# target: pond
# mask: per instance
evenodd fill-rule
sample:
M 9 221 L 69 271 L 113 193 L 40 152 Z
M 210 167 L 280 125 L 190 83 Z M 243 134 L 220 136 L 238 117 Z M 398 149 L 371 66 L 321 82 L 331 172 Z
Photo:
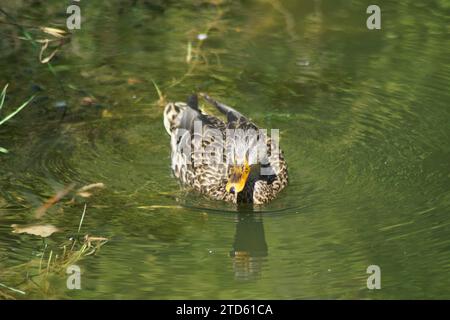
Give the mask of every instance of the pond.
M 80 30 L 72 30 L 70 40 L 63 44 L 48 65 L 38 60 L 42 43 L 24 39 L 24 32 L 36 40 L 51 37 L 36 26 L 65 29 L 67 2 L 53 1 L 18 1 L 0 6 L 10 17 L 0 14 L 0 88 L 9 83 L 2 117 L 33 95 L 33 102 L 0 128 L 0 146 L 10 151 L 0 155 L 0 283 L 21 292 L 0 287 L 0 298 L 155 299 L 390 299 L 450 298 L 450 125 L 449 1 L 378 1 L 382 11 L 381 31 L 366 28 L 368 1 L 228 1 L 224 0 L 168 1 L 79 1 L 82 19 Z M 210 200 L 181 188 L 170 172 L 170 139 L 162 124 L 163 101 L 184 101 L 193 92 L 205 92 L 245 114 L 261 127 L 280 129 L 280 142 L 289 166 L 289 185 L 273 202 L 258 209 L 236 207 L 231 204 Z M 74 262 L 81 270 L 81 290 L 68 290 L 66 270 L 39 274 L 71 238 L 88 235 L 109 239 L 98 251 Z M 104 188 L 92 191 L 92 195 L 66 197 L 50 206 L 41 219 L 36 220 L 36 209 L 73 182 L 77 187 L 103 182 Z M 37 223 L 52 224 L 61 230 L 45 240 L 32 235 L 12 233 L 11 224 L 28 225 Z M 375 264 L 381 269 L 381 290 L 367 289 L 367 267 Z M 52 53 L 53 46 L 43 52 L 44 57 Z

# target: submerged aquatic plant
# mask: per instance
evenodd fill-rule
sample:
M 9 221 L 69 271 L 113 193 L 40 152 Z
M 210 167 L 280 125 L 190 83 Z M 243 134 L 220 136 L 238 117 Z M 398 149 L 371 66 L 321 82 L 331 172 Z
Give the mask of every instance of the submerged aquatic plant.
M 0 120 L 0 126 L 2 125 L 12 118 L 24 108 L 28 105 L 35 96 L 32 96 L 25 102 L 14 111 L 4 118 Z M 7 87 L 8 89 L 8 84 L 6 84 L 2 91 L 0 95 L 0 111 L 1 111 L 4 105 L 6 95 Z M 0 152 L 4 153 L 8 153 L 8 150 L 2 147 L 0 147 Z
M 51 237 L 55 232 L 64 233 L 68 232 L 67 228 L 59 228 L 47 223 L 37 223 L 26 225 L 11 224 L 13 234 L 27 234 L 36 237 L 40 237 L 43 241 L 44 247 L 38 253 L 34 254 L 32 259 L 24 263 L 17 265 L 5 267 L 0 265 L 0 299 L 15 299 L 25 296 L 29 298 L 35 295 L 41 296 L 43 295 L 49 298 L 54 294 L 54 289 L 51 285 L 53 279 L 59 278 L 66 273 L 68 267 L 79 262 L 83 258 L 96 254 L 102 246 L 108 242 L 108 238 L 85 233 L 80 233 L 86 214 L 88 205 L 85 203 L 77 229 L 72 236 L 67 235 L 66 240 L 50 245 L 47 243 L 46 239 Z M 73 198 L 68 203 L 75 203 L 75 197 L 88 198 L 92 196 L 95 190 L 101 189 L 105 187 L 104 183 L 98 182 L 82 186 L 81 188 L 75 189 L 77 184 L 73 183 L 58 191 L 51 197 L 44 202 L 35 212 L 34 218 L 37 220 L 43 219 L 48 209 L 68 196 Z M 26 271 L 26 277 L 24 278 L 24 271 Z
M 34 256 L 30 261 L 10 267 L 4 268 L 0 268 L 0 279 L 8 281 L 8 284 L 0 282 L 0 299 L 16 299 L 21 296 L 31 297 L 35 294 L 51 297 L 52 293 L 51 278 L 58 277 L 66 273 L 68 267 L 79 262 L 82 259 L 88 256 L 96 254 L 103 245 L 107 243 L 109 239 L 105 237 L 94 236 L 89 234 L 81 235 L 80 231 L 86 214 L 87 204 L 85 203 L 76 235 L 61 243 L 56 246 L 50 246 L 46 243 L 42 251 Z M 13 233 L 26 233 L 43 238 L 51 236 L 51 234 L 57 231 L 63 231 L 51 225 L 43 225 L 21 226 L 13 225 Z M 98 184 L 94 184 L 84 187 L 86 188 L 100 185 Z M 26 269 L 26 279 L 22 278 Z M 10 285 L 13 282 L 14 286 Z
M 41 252 L 28 262 L 10 267 L 0 269 L 0 279 L 7 282 L 8 284 L 0 282 L 0 299 L 9 299 L 14 300 L 21 296 L 31 297 L 37 294 L 39 296 L 44 295 L 47 297 L 51 297 L 53 291 L 51 285 L 52 278 L 59 277 L 65 274 L 68 267 L 77 263 L 84 258 L 91 255 L 95 255 L 103 245 L 107 243 L 109 239 L 104 237 L 97 237 L 86 235 L 81 238 L 71 238 L 57 248 L 49 249 L 47 244 Z M 26 271 L 26 278 L 24 278 L 24 271 Z M 10 285 L 12 282 L 14 286 Z

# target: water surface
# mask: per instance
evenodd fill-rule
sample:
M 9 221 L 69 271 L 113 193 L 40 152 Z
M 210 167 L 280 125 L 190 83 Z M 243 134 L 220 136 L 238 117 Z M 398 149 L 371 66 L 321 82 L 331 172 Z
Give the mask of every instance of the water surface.
M 82 26 L 51 62 L 57 77 L 38 61 L 39 50 L 24 40 L 16 40 L 22 34 L 11 24 L 0 24 L 0 85 L 10 84 L 6 106 L 17 106 L 33 94 L 38 94 L 32 105 L 0 129 L 0 145 L 11 152 L 0 156 L 0 282 L 26 291 L 26 296 L 9 292 L 16 298 L 263 299 L 337 298 L 348 299 L 450 298 L 450 242 L 448 217 L 450 206 L 450 116 L 449 1 L 381 1 L 382 30 L 369 31 L 366 27 L 368 1 L 213 1 L 127 1 L 81 2 Z M 240 209 L 181 190 L 169 171 L 169 140 L 162 123 L 162 111 L 153 80 L 168 100 L 184 101 L 191 92 L 204 91 L 239 110 L 263 128 L 281 129 L 281 145 L 289 165 L 290 184 L 274 202 L 258 210 Z M 11 233 L 11 224 L 35 223 L 34 212 L 44 201 L 73 181 L 79 186 L 102 181 L 107 187 L 87 199 L 65 200 L 51 208 L 42 220 L 64 229 L 46 240 L 56 253 L 58 246 L 77 231 L 84 203 L 88 205 L 81 232 L 110 238 L 97 254 L 76 262 L 82 268 L 82 290 L 67 290 L 65 273 L 50 275 L 46 287 L 29 285 L 26 268 L 10 271 L 15 266 L 37 258 L 44 248 L 41 238 Z M 20 1 L 0 5 L 23 25 L 65 27 L 65 3 L 56 0 L 30 6 Z M 382 273 L 382 290 L 367 290 L 367 266 L 379 265 Z M 37 29 L 27 29 L 36 39 L 43 35 Z M 192 46 L 191 61 L 187 63 L 188 42 Z M 207 40 L 197 40 L 200 33 L 207 33 Z

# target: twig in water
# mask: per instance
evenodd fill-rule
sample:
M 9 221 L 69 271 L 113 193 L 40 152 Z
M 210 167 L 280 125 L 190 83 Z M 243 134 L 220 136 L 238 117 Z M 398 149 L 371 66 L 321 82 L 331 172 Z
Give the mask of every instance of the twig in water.
M 4 104 L 5 99 L 6 95 L 6 91 L 8 87 L 9 84 L 6 84 L 0 95 L 0 110 L 1 110 Z
M 87 207 L 87 205 L 85 202 L 84 208 L 81 219 L 79 224 L 78 231 L 77 233 L 79 234 L 83 222 Z
M 14 288 L 8 286 L 2 283 L 0 283 L 0 286 L 10 290 L 17 293 L 24 295 L 26 294 L 25 292 Z
M 192 45 L 191 41 L 188 42 L 187 51 L 186 62 L 189 64 L 191 62 L 192 58 Z
M 39 267 L 39 273 L 41 270 L 43 258 L 45 254 L 45 251 L 47 247 L 47 244 L 45 244 L 43 252 L 40 260 Z
M 48 275 L 50 267 L 50 263 L 52 258 L 53 252 L 53 250 L 51 250 L 47 264 L 47 268 L 46 273 Z

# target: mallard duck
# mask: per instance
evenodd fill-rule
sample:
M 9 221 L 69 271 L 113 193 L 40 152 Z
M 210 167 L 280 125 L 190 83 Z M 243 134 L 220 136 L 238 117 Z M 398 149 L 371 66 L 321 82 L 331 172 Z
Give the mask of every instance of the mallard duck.
M 200 95 L 226 117 L 226 122 L 215 116 L 202 112 L 199 107 L 197 94 L 189 97 L 187 103 L 179 102 L 171 102 L 166 105 L 164 112 L 164 125 L 167 132 L 171 137 L 171 167 L 174 175 L 184 185 L 189 187 L 210 198 L 235 203 L 244 203 L 263 204 L 273 200 L 288 183 L 287 165 L 275 139 L 270 138 L 253 123 L 239 112 L 232 108 L 211 98 L 205 94 Z M 262 147 L 265 152 L 254 153 Z

